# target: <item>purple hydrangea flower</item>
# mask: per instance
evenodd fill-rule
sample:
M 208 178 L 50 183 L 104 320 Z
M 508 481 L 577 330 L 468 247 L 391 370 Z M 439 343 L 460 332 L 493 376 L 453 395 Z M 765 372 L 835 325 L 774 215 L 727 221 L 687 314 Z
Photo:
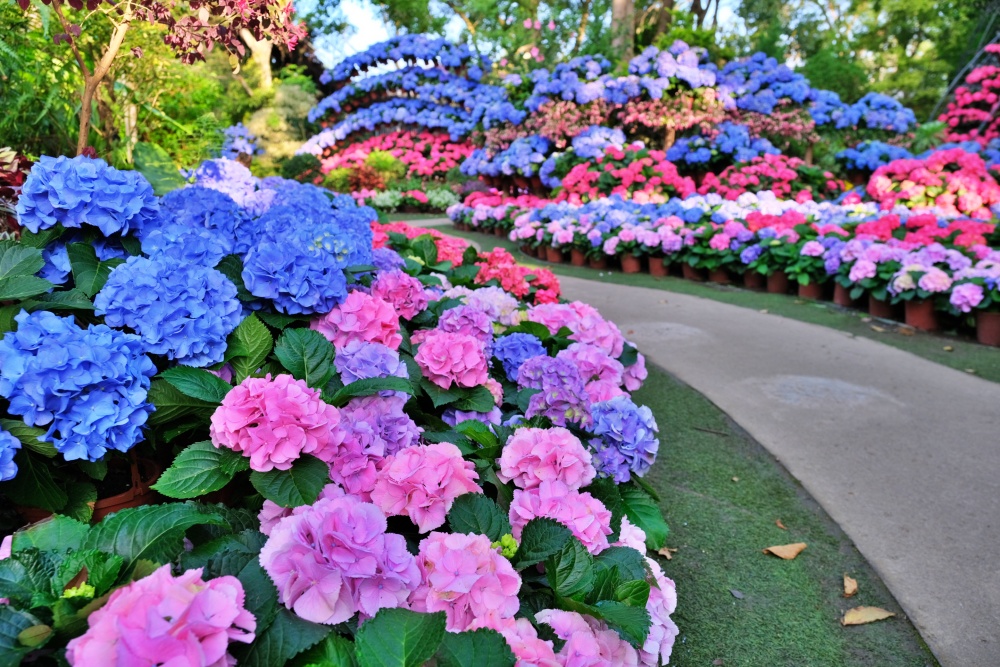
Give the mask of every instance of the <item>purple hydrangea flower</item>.
M 405 398 L 398 397 L 369 396 L 352 399 L 341 411 L 341 425 L 353 431 L 360 429 L 378 439 L 376 450 L 383 451 L 383 456 L 393 455 L 402 449 L 418 443 L 422 431 L 404 411 Z
M 575 365 L 567 360 L 543 356 L 537 356 L 524 362 L 518 373 L 518 389 L 532 388 L 540 391 L 531 396 L 525 416 L 529 418 L 540 415 L 550 418 L 555 425 L 564 426 L 571 422 L 586 424 L 590 422 L 589 405 L 590 401 L 586 390 L 584 381 Z
M 392 377 L 408 378 L 408 370 L 396 351 L 383 344 L 358 340 L 353 340 L 337 351 L 334 364 L 345 385 L 364 379 Z M 381 391 L 380 396 L 399 396 L 405 399 L 407 395 L 403 392 L 389 391 Z
M 493 356 L 500 360 L 507 378 L 512 381 L 517 381 L 518 373 L 523 363 L 532 358 L 547 355 L 546 350 L 540 339 L 531 334 L 523 333 L 514 333 L 501 337 L 496 341 L 493 352 Z
M 649 470 L 656 458 L 660 441 L 656 436 L 658 429 L 650 409 L 645 406 L 637 406 L 629 397 L 622 395 L 607 401 L 597 403 L 591 406 L 593 423 L 589 430 L 599 437 L 589 441 L 595 451 L 594 465 L 600 475 L 609 476 L 619 483 L 627 482 L 633 473 L 641 477 Z

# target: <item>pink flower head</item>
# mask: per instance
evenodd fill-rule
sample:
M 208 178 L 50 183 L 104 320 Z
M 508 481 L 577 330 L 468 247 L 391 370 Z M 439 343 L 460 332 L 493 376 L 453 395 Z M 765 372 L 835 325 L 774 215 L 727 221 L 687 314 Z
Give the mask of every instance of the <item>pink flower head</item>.
M 639 389 L 648 376 L 648 370 L 646 369 L 645 358 L 641 353 L 638 353 L 636 362 L 632 365 L 625 368 L 623 375 L 623 381 L 625 389 L 631 392 Z
M 433 532 L 421 542 L 417 561 L 423 581 L 413 595 L 411 605 L 415 611 L 428 612 L 445 611 L 447 620 L 447 630 L 455 632 L 465 631 L 475 620 L 480 626 L 493 627 L 513 618 L 520 605 L 517 595 L 521 585 L 521 579 L 508 560 L 502 556 L 485 535 Z
M 657 667 L 662 664 L 667 664 L 671 655 L 674 642 L 680 631 L 670 616 L 676 610 L 677 600 L 676 589 L 673 581 L 665 576 L 659 564 L 651 558 L 645 558 L 646 562 L 653 575 L 655 585 L 651 587 L 646 607 L 651 619 L 651 626 L 645 642 L 639 651 L 640 663 L 649 667 Z
M 380 272 L 372 283 L 370 292 L 371 296 L 378 298 L 394 306 L 399 316 L 405 319 L 410 319 L 427 308 L 428 300 L 423 284 L 418 280 L 399 269 Z
M 388 515 L 400 515 L 409 517 L 417 526 L 421 534 L 442 526 L 455 498 L 466 493 L 482 493 L 482 489 L 475 483 L 478 477 L 473 463 L 464 460 L 460 451 L 454 444 L 441 443 L 408 447 L 391 456 L 386 458 L 378 473 L 374 488 L 371 492 L 372 501 Z
M 448 389 L 454 384 L 461 387 L 474 387 L 484 384 L 488 377 L 487 361 L 482 343 L 474 337 L 467 334 L 430 330 L 419 346 L 415 359 L 426 378 L 443 389 Z
M 548 517 L 565 525 L 584 545 L 590 553 L 595 554 L 609 547 L 608 536 L 612 531 L 610 526 L 611 514 L 601 502 L 588 493 L 582 493 L 571 489 L 562 481 L 541 481 L 537 487 L 515 490 L 509 513 L 513 536 L 519 540 L 523 528 L 530 520 L 539 517 Z
M 89 615 L 87 632 L 69 642 L 66 652 L 67 662 L 77 667 L 93 665 L 166 665 L 181 667 L 223 667 L 236 663 L 227 651 L 230 642 L 250 643 L 255 639 L 256 619 L 245 607 L 245 594 L 240 580 L 233 576 L 223 576 L 204 582 L 201 569 L 189 570 L 177 577 L 172 576 L 169 565 L 164 565 L 149 575 L 113 592 L 106 604 Z
M 310 506 L 303 506 L 292 508 L 285 508 L 269 500 L 265 499 L 261 510 L 257 516 L 260 523 L 260 532 L 265 535 L 270 535 L 274 527 L 285 517 L 307 510 Z M 345 491 L 337 483 L 329 483 L 322 489 L 317 499 L 334 498 L 345 496 Z
M 381 343 L 396 351 L 403 340 L 399 332 L 399 318 L 394 307 L 383 299 L 353 290 L 346 299 L 329 313 L 312 321 L 310 327 L 322 334 L 339 349 L 354 340 Z
M 516 659 L 515 667 L 562 667 L 563 663 L 558 659 L 554 652 L 553 642 L 540 639 L 535 628 L 529 620 L 525 618 L 505 619 L 501 622 L 486 623 L 476 620 L 469 626 L 469 630 L 485 627 L 498 631 L 503 635 Z
M 579 613 L 553 609 L 544 609 L 535 615 L 536 621 L 549 625 L 558 637 L 566 642 L 556 656 L 564 667 L 636 666 L 640 664 L 637 651 L 602 622 Z
M 566 349 L 559 352 L 556 358 L 563 358 L 575 364 L 579 370 L 581 378 L 586 382 L 597 381 L 609 381 L 617 386 L 622 383 L 624 368 L 620 362 L 612 358 L 601 348 L 596 345 L 583 343 L 573 343 Z
M 982 286 L 974 283 L 963 283 L 954 287 L 951 293 L 950 299 L 950 303 L 962 312 L 967 313 L 978 306 L 985 296 Z
M 818 241 L 813 240 L 805 242 L 801 250 L 801 256 L 820 257 L 825 253 L 825 247 Z
M 299 617 L 316 623 L 335 624 L 349 620 L 357 611 L 364 618 L 371 617 L 381 608 L 405 607 L 407 598 L 420 582 L 419 570 L 402 536 L 386 532 L 386 518 L 378 508 L 346 494 L 342 497 L 322 499 L 279 521 L 261 551 L 260 563 L 278 589 L 279 600 Z
M 919 278 L 918 285 L 921 289 L 935 293 L 948 291 L 952 284 L 952 278 L 943 270 L 936 267 L 930 267 L 925 274 Z
M 575 491 L 591 482 L 597 476 L 591 461 L 591 454 L 569 430 L 559 427 L 545 429 L 539 428 L 519 428 L 508 440 L 499 459 L 500 467 L 498 478 L 505 483 L 512 480 L 517 487 L 524 489 L 534 488 L 543 482 L 556 480 L 562 482 L 570 489 Z
M 265 378 L 249 377 L 230 391 L 211 417 L 210 434 L 212 443 L 217 447 L 224 446 L 250 458 L 250 466 L 254 471 L 288 470 L 301 454 L 313 454 L 322 458 L 322 450 L 330 444 L 340 420 L 339 410 L 321 400 L 320 391 L 309 387 L 305 382 L 284 374 L 271 378 L 269 373 Z

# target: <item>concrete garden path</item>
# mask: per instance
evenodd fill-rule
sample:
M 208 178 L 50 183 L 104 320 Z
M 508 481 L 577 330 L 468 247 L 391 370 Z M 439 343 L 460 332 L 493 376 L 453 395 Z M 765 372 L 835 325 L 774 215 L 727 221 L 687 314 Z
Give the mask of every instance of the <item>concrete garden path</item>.
M 566 298 L 589 302 L 617 324 L 652 362 L 672 373 L 714 402 L 779 459 L 852 539 L 891 590 L 944 667 L 1000 667 L 1000 385 L 928 361 L 883 344 L 822 327 L 696 297 L 559 276 Z M 670 448 L 670 424 L 660 424 L 665 446 Z

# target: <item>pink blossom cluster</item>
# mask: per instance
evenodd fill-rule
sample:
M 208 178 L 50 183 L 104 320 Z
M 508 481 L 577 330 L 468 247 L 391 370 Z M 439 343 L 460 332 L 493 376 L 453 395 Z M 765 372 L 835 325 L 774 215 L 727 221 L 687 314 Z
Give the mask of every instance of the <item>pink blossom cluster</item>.
M 269 374 L 263 378 L 248 377 L 228 393 L 211 417 L 210 432 L 211 441 L 217 447 L 229 448 L 249 458 L 251 468 L 256 471 L 288 470 L 302 454 L 311 454 L 322 458 L 325 451 L 331 444 L 340 421 L 338 409 L 323 401 L 319 391 L 310 387 L 303 381 L 294 379 L 291 375 L 282 374 L 272 378 Z
M 169 665 L 179 667 L 225 667 L 236 663 L 228 651 L 230 642 L 249 643 L 255 639 L 256 619 L 245 607 L 245 593 L 241 581 L 233 576 L 224 576 L 205 581 L 202 577 L 202 569 L 189 570 L 176 577 L 172 575 L 170 565 L 163 565 L 151 574 L 114 591 L 106 603 L 87 617 L 88 630 L 68 643 L 65 660 L 75 667 L 98 665 Z
M 385 224 L 372 221 L 373 239 L 373 248 L 384 248 L 388 242 L 388 234 L 393 232 L 402 234 L 410 239 L 429 234 L 434 240 L 438 253 L 438 260 L 442 262 L 449 261 L 456 265 L 461 263 L 464 252 L 469 246 L 468 242 L 459 238 L 442 234 L 439 230 L 416 227 L 403 222 L 392 222 Z
M 974 68 L 967 76 L 963 84 L 956 88 L 953 101 L 948 104 L 946 109 L 937 119 L 949 126 L 943 140 L 950 142 L 977 141 L 983 145 L 1000 135 L 1000 67 L 995 64 L 988 64 Z M 1000 52 L 1000 44 L 989 44 L 984 50 L 995 58 Z
M 420 544 L 417 562 L 421 575 L 421 583 L 412 596 L 411 606 L 415 611 L 431 612 L 444 611 L 446 615 L 446 626 L 449 631 L 458 632 L 474 627 L 497 627 L 511 621 L 521 605 L 517 596 L 522 580 L 509 562 L 485 535 L 431 532 Z
M 558 280 L 552 272 L 543 268 L 529 268 L 518 263 L 507 250 L 498 247 L 487 253 L 480 253 L 480 261 L 476 264 L 481 268 L 475 279 L 476 284 L 483 284 L 496 279 L 504 290 L 518 297 L 525 298 L 530 296 L 535 303 L 556 303 L 560 295 L 560 288 Z
M 827 199 L 837 195 L 843 187 L 829 171 L 823 173 L 823 182 L 810 182 L 805 170 L 799 170 L 807 166 L 805 162 L 798 158 L 772 154 L 764 154 L 746 163 L 740 163 L 727 167 L 719 174 L 710 173 L 706 175 L 699 190 L 700 194 L 717 193 L 728 199 L 735 200 L 746 191 L 757 192 L 769 190 L 779 197 L 793 199 L 799 202 L 814 199 Z
M 370 291 L 371 296 L 382 300 L 392 305 L 402 319 L 411 319 L 426 309 L 429 300 L 422 283 L 417 279 L 398 269 L 379 272 L 372 283 Z
M 543 324 L 555 335 L 563 326 L 571 329 L 570 339 L 582 344 L 592 345 L 614 359 L 621 356 L 626 341 L 619 328 L 612 322 L 603 318 L 597 310 L 588 304 L 578 301 L 564 304 L 543 304 L 531 307 L 528 312 L 528 320 Z
M 399 316 L 393 305 L 380 298 L 357 290 L 348 294 L 347 298 L 329 313 L 312 321 L 309 326 L 320 333 L 329 340 L 339 349 L 354 341 L 381 343 L 396 351 L 403 339 L 399 331 Z
M 478 475 L 472 462 L 464 460 L 460 450 L 450 442 L 426 445 L 418 445 L 402 449 L 394 455 L 386 457 L 379 470 L 371 496 L 372 502 L 388 515 L 406 516 L 416 524 L 422 534 L 443 525 L 447 514 L 456 497 L 468 493 L 482 493 L 482 488 L 476 482 Z
M 482 342 L 471 335 L 437 330 L 428 331 L 421 341 L 414 357 L 424 376 L 434 384 L 446 390 L 453 386 L 470 388 L 482 385 L 488 377 L 488 363 Z
M 693 90 L 672 90 L 670 94 L 658 100 L 641 99 L 633 101 L 616 109 L 616 125 L 627 127 L 638 125 L 651 129 L 672 131 L 678 133 L 699 128 L 706 131 L 717 125 L 726 118 L 725 109 L 714 88 L 708 87 L 700 87 Z M 607 120 L 602 120 L 600 124 L 606 124 Z
M 663 151 L 648 150 L 635 146 L 627 146 L 622 149 L 612 146 L 606 149 L 603 156 L 580 162 L 571 168 L 562 181 L 561 188 L 557 191 L 556 200 L 578 204 L 608 196 L 617 195 L 643 202 L 663 203 L 671 196 L 686 197 L 695 192 L 695 183 L 691 178 L 681 176 L 673 163 L 667 161 Z M 610 176 L 613 180 L 610 185 L 605 175 Z
M 535 489 L 544 482 L 559 481 L 571 490 L 576 491 L 590 483 L 596 475 L 591 454 L 569 430 L 559 427 L 547 428 L 519 428 L 507 441 L 500 456 L 498 476 L 503 483 L 511 481 L 520 489 Z
M 409 595 L 421 581 L 420 571 L 402 536 L 387 532 L 386 516 L 375 506 L 349 495 L 321 499 L 312 505 L 297 509 L 293 514 L 278 520 L 260 554 L 260 563 L 277 588 L 279 601 L 301 618 L 314 622 L 332 625 L 346 621 L 359 611 L 362 618 L 372 617 L 380 608 L 407 607 Z
M 577 667 L 632 666 L 640 665 L 638 652 L 614 631 L 608 628 L 606 624 L 591 617 L 574 612 L 554 609 L 544 609 L 535 615 L 536 621 L 549 625 L 557 636 L 566 642 L 556 656 L 562 665 Z
M 593 497 L 590 493 L 573 490 L 564 481 L 541 481 L 536 487 L 515 490 L 509 513 L 513 536 L 519 540 L 524 527 L 532 518 L 547 517 L 565 525 L 583 544 L 591 554 L 600 553 L 609 546 L 608 536 L 611 532 L 611 514 L 601 501 Z
M 878 168 L 873 174 L 867 186 L 867 193 L 886 210 L 900 203 L 917 211 L 933 207 L 948 217 L 967 216 L 988 221 L 992 216 L 989 206 L 1000 203 L 1000 185 L 987 169 L 987 165 L 980 155 L 957 148 L 934 151 L 925 158 L 900 159 Z
M 446 133 L 416 132 L 409 130 L 398 130 L 385 134 L 372 136 L 366 139 L 345 146 L 335 145 L 328 149 L 329 155 L 321 161 L 323 173 L 327 173 L 337 168 L 355 168 L 364 164 L 365 160 L 372 151 L 382 151 L 389 152 L 407 166 L 408 175 L 425 177 L 442 176 L 450 170 L 459 166 L 473 151 L 474 147 L 470 142 L 464 141 L 454 142 Z
M 565 359 L 576 365 L 586 385 L 587 392 L 592 402 L 606 401 L 624 393 L 621 388 L 624 381 L 624 367 L 617 359 L 613 358 L 601 347 L 592 344 L 575 342 L 566 349 L 559 352 L 556 357 Z

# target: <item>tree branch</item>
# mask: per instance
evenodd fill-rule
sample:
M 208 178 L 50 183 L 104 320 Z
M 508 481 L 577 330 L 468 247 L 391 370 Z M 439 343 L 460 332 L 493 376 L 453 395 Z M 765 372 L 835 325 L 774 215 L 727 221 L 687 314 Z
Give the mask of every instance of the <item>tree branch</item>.
M 69 41 L 70 47 L 85 78 L 89 78 L 90 73 L 74 39 L 70 34 L 69 29 L 69 24 L 62 11 L 61 6 L 61 2 L 53 1 L 52 6 L 53 10 L 57 17 L 64 33 L 68 36 L 70 36 Z

